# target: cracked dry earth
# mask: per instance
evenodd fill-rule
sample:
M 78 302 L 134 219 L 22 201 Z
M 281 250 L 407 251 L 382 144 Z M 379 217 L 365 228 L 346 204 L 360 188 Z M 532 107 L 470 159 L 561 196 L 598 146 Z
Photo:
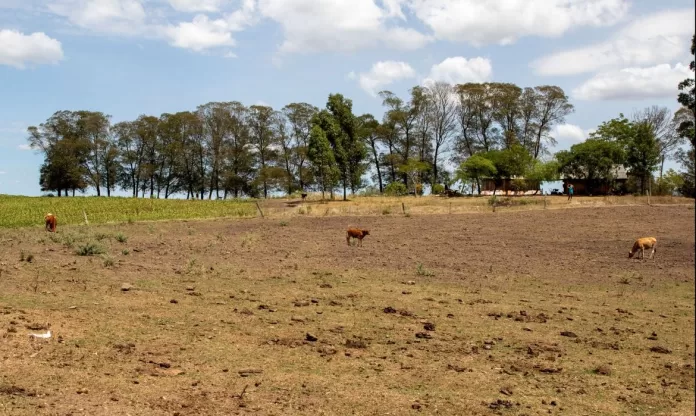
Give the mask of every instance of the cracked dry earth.
M 199 221 L 63 227 L 53 236 L 37 228 L 0 231 L 0 415 L 240 415 L 385 415 L 432 414 L 455 415 L 685 415 L 694 413 L 694 207 L 617 207 L 456 215 L 345 217 Z M 658 249 L 654 260 L 629 260 L 626 255 L 635 237 L 657 236 Z M 345 244 L 345 229 L 352 225 L 370 229 L 362 248 Z M 103 246 L 106 254 L 79 257 L 74 250 L 91 241 Z M 34 340 L 29 334 L 44 334 L 50 329 L 51 338 Z

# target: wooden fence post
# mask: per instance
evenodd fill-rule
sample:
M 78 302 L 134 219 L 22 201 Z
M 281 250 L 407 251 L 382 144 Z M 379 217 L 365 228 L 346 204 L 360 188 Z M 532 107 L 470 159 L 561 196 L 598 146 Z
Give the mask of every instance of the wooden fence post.
M 265 218 L 265 217 L 261 208 L 259 205 L 258 201 L 255 201 L 256 205 L 258 210 L 261 215 L 262 219 Z
M 402 212 L 405 216 L 405 205 L 403 201 L 402 204 Z

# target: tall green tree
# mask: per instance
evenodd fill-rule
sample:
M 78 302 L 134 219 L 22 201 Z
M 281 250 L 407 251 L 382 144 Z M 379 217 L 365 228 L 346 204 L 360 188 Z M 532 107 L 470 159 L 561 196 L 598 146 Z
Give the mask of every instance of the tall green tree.
M 294 166 L 294 170 L 299 189 L 304 191 L 307 186 L 311 184 L 313 179 L 311 172 L 307 165 L 308 159 L 308 151 L 312 125 L 311 123 L 312 119 L 319 110 L 314 106 L 307 103 L 292 103 L 285 106 L 282 110 L 289 125 L 289 134 L 292 141 L 289 145 L 292 155 L 291 161 Z
M 325 130 L 318 123 L 313 125 L 310 135 L 308 153 L 308 157 L 311 162 L 313 171 L 318 181 L 318 184 L 322 192 L 322 199 L 324 199 L 327 190 L 332 191 L 335 186 L 340 173 L 337 166 L 333 151 Z
M 645 122 L 641 122 L 633 125 L 633 137 L 626 149 L 626 164 L 630 173 L 641 179 L 641 193 L 646 193 L 648 185 L 652 180 L 652 174 L 659 164 L 660 156 L 660 150 L 658 142 L 649 123 Z
M 689 116 L 684 118 L 678 127 L 678 131 L 681 136 L 691 140 L 692 147 L 696 147 L 696 135 L 694 131 L 696 116 L 696 82 L 693 76 L 686 79 L 678 85 L 679 90 L 681 91 L 678 96 L 678 102 L 686 109 L 690 112 Z M 692 36 L 691 53 L 692 56 L 696 55 L 696 35 Z M 696 62 L 692 59 L 690 66 L 692 72 L 696 71 Z
M 432 180 L 431 184 L 433 188 L 438 180 L 438 159 L 449 144 L 455 132 L 457 124 L 457 115 L 455 97 L 455 91 L 451 85 L 443 82 L 437 82 L 427 87 L 427 92 L 429 99 L 430 105 L 428 109 L 432 124 L 433 152 L 433 157 L 431 165 L 432 169 Z
M 481 155 L 477 154 L 470 157 L 460 164 L 455 174 L 457 179 L 462 181 L 462 183 L 472 182 L 476 184 L 479 196 L 481 193 L 481 180 L 487 178 L 494 178 L 497 174 L 497 170 L 495 164 L 490 160 Z
M 268 198 L 268 194 L 271 190 L 273 184 L 278 177 L 276 169 L 276 163 L 278 156 L 279 143 L 277 135 L 273 128 L 277 115 L 270 106 L 266 106 L 254 105 L 250 107 L 250 114 L 249 121 L 251 137 L 251 142 L 258 165 L 258 180 L 262 188 L 264 198 Z
M 559 164 L 559 171 L 566 176 L 587 180 L 589 193 L 593 193 L 597 186 L 611 182 L 614 178 L 614 173 L 617 165 L 623 163 L 625 159 L 624 149 L 619 142 L 615 141 L 598 138 L 590 138 L 583 142 L 572 146 L 569 150 L 556 153 L 556 158 Z
M 382 167 L 380 164 L 379 141 L 379 137 L 378 133 L 379 123 L 372 114 L 363 114 L 357 118 L 357 130 L 359 138 L 368 145 L 371 157 L 370 161 L 374 164 L 378 186 L 380 194 L 384 191 L 382 172 Z
M 329 136 L 329 140 L 334 139 L 332 143 L 334 147 L 334 152 L 341 175 L 343 186 L 343 200 L 347 199 L 346 189 L 350 187 L 352 195 L 363 186 L 361 179 L 367 168 L 366 160 L 367 154 L 367 149 L 365 143 L 357 133 L 357 121 L 355 116 L 352 111 L 352 100 L 346 98 L 340 94 L 330 94 L 327 104 L 327 110 L 329 111 L 338 127 L 339 134 L 335 137 Z
M 87 188 L 85 167 L 89 156 L 90 147 L 79 126 L 79 113 L 69 111 L 58 111 L 43 123 L 38 126 L 31 126 L 27 129 L 29 134 L 28 141 L 30 147 L 43 153 L 44 161 L 40 169 L 40 183 L 42 191 L 56 191 L 58 196 L 67 195 L 69 190 L 73 192 L 73 197 L 76 190 L 83 191 Z

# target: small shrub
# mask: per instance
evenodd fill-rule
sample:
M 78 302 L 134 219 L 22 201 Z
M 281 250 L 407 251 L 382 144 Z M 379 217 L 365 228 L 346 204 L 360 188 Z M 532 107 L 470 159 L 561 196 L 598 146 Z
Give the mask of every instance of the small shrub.
M 116 241 L 117 241 L 120 243 L 126 243 L 128 239 L 128 237 L 121 233 L 118 233 L 115 237 Z
M 106 268 L 112 267 L 114 266 L 114 262 L 113 258 L 106 256 L 103 259 L 103 261 L 104 267 L 108 267 Z
M 95 243 L 91 242 L 88 242 L 83 245 L 79 245 L 75 253 L 80 256 L 90 256 L 94 255 L 103 254 L 105 251 L 103 247 Z
M 432 188 L 432 194 L 434 195 L 438 195 L 444 193 L 445 189 L 444 185 L 439 184 L 435 184 Z
M 287 221 L 282 221 L 278 224 L 283 227 L 284 227 L 289 225 Z
M 71 235 L 65 235 L 63 239 L 63 243 L 65 247 L 69 248 L 73 248 L 75 244 L 75 237 Z
M 123 249 L 122 252 L 123 255 L 126 256 L 124 255 L 129 255 L 129 250 L 127 249 Z
M 100 241 L 111 238 L 111 235 L 110 235 L 106 233 L 98 233 L 95 235 L 95 239 L 98 241 Z
M 388 196 L 400 196 L 407 195 L 408 191 L 407 186 L 400 182 L 392 182 L 385 187 L 384 194 Z
M 23 249 L 20 253 L 20 261 L 25 261 L 30 263 L 33 262 L 34 258 L 34 255 L 30 253 L 26 253 Z
M 434 276 L 434 273 L 430 271 L 425 269 L 422 263 L 418 263 L 417 267 L 416 274 L 420 276 L 425 276 L 430 277 Z
M 382 215 L 387 215 L 391 214 L 391 208 L 387 207 L 384 207 L 382 211 Z

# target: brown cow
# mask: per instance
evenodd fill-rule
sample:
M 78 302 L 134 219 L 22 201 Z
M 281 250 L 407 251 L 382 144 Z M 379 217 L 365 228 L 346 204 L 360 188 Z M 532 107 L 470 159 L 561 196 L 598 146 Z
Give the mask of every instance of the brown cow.
M 644 257 L 644 253 L 645 249 L 652 249 L 651 253 L 649 258 L 652 259 L 656 250 L 656 246 L 657 242 L 656 238 L 652 237 L 643 237 L 645 238 L 640 238 L 636 240 L 631 250 L 628 255 L 628 258 L 632 258 L 639 249 L 641 252 L 641 259 L 645 258 Z
M 50 213 L 49 213 L 44 216 L 45 221 L 45 229 L 50 232 L 55 232 L 57 227 L 57 220 L 56 216 Z
M 346 240 L 348 245 L 350 245 L 350 237 L 358 239 L 358 246 L 362 246 L 362 241 L 365 236 L 369 235 L 369 231 L 364 229 L 350 228 L 347 231 Z

